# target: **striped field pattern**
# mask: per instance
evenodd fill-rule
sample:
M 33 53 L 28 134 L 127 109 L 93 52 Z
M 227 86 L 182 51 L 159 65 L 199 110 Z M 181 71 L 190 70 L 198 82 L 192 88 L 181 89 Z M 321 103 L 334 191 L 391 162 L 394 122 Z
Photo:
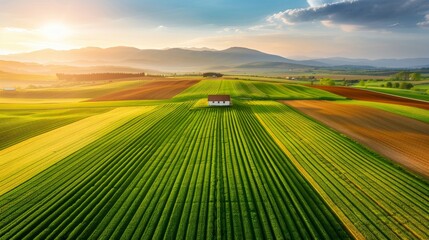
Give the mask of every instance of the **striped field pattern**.
M 210 239 L 220 237 L 250 239 L 273 238 L 315 238 L 324 239 L 347 238 L 347 233 L 340 222 L 259 124 L 249 108 L 189 110 L 191 104 L 184 103 L 179 105 L 168 105 L 137 117 L 98 140 L 88 145 L 0 198 L 3 208 L 0 235 L 13 239 L 36 239 L 65 238 L 80 239 L 97 238 L 146 239 L 167 237 Z
M 415 176 L 342 135 L 274 100 L 283 99 L 344 99 L 333 94 L 303 86 L 254 81 L 216 80 L 201 81 L 168 101 L 132 101 L 109 103 L 76 103 L 70 106 L 84 112 L 94 110 L 94 114 L 58 127 L 41 131 L 37 136 L 29 135 L 22 139 L 16 134 L 9 135 L 17 138 L 0 151 L 0 239 L 251 239 L 429 239 L 429 184 L 427 180 Z M 207 94 L 232 94 L 233 107 L 214 108 L 205 106 Z M 7 124 L 0 122 L 0 127 L 7 129 Z M 37 113 L 39 106 L 31 105 Z

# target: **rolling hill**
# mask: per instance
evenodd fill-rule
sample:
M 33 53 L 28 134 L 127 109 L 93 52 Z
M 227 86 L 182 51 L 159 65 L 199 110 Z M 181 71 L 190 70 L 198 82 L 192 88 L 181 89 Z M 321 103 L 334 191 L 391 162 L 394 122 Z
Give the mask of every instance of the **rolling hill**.
M 90 47 L 81 49 L 67 50 L 57 50 L 47 49 L 28 53 L 0 56 L 0 59 L 12 61 L 33 62 L 44 64 L 48 64 L 78 66 L 97 66 L 101 65 L 120 66 L 124 66 L 136 68 L 147 68 L 168 71 L 198 71 L 215 66 L 237 66 L 257 62 L 277 62 L 313 66 L 325 66 L 326 64 L 313 61 L 297 61 L 247 48 L 234 47 L 218 51 L 206 49 L 196 50 L 175 48 L 160 50 L 144 50 L 128 47 L 98 48 Z
M 68 50 L 58 50 L 46 49 L 32 52 L 0 56 L 0 60 L 37 63 L 47 65 L 79 67 L 110 66 L 115 66 L 116 71 L 135 71 L 132 69 L 153 69 L 166 72 L 194 72 L 205 71 L 209 69 L 248 69 L 270 71 L 270 70 L 306 68 L 310 67 L 331 68 L 365 69 L 376 68 L 420 68 L 429 65 L 429 58 L 385 59 L 379 59 L 375 60 L 363 59 L 342 58 L 338 57 L 303 60 L 295 60 L 247 48 L 239 47 L 233 47 L 223 50 L 217 50 L 205 48 L 174 48 L 158 50 L 156 49 L 142 49 L 121 46 L 108 48 L 89 47 L 85 48 Z M 7 68 L 2 70 L 10 71 Z
M 343 58 L 338 57 L 334 58 L 329 58 L 315 59 L 316 62 L 321 62 L 330 66 L 361 66 L 365 67 L 370 66 L 368 67 L 387 68 L 422 68 L 425 66 L 429 66 L 429 58 L 415 58 L 393 59 L 377 59 L 373 60 L 367 59 L 361 59 Z
M 134 73 L 143 72 L 154 73 L 159 73 L 158 71 L 147 69 L 134 68 L 130 67 L 122 66 L 97 65 L 93 66 L 70 66 L 66 65 L 44 64 L 24 62 L 10 61 L 6 61 L 0 60 L 0 71 L 11 73 L 24 74 L 50 74 L 50 75 L 58 73 L 70 73 L 79 74 L 99 72 L 123 72 Z

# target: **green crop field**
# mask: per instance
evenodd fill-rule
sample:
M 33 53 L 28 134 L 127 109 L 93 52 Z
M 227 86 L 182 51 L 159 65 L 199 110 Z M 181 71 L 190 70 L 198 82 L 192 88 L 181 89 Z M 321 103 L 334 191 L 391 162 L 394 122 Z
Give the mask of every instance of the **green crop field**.
M 426 80 L 425 83 L 421 84 L 416 84 L 415 87 L 416 89 L 421 90 L 429 90 L 429 82 L 428 84 Z
M 2 157 L 0 175 L 0 179 L 2 179 L 2 184 L 0 188 L 0 195 L 32 177 L 36 174 L 72 153 L 102 136 L 136 116 L 152 109 L 154 107 L 124 107 L 112 110 L 106 113 L 96 115 L 56 129 L 19 143 L 1 151 L 0 156 Z
M 354 239 L 429 239 L 429 184 L 427 179 L 414 175 L 340 134 L 318 123 L 285 105 L 273 100 L 304 99 L 327 99 L 344 101 L 342 97 L 320 90 L 293 84 L 221 79 L 201 81 L 169 100 L 65 103 L 49 104 L 0 104 L 0 133 L 9 133 L 3 137 L 6 143 L 0 150 L 0 239 Z M 233 99 L 233 107 L 206 107 L 207 94 L 230 94 Z M 404 112 L 413 110 L 380 105 L 393 111 Z M 427 110 L 419 112 L 424 119 Z
M 423 109 L 407 106 L 393 104 L 374 102 L 365 101 L 351 100 L 346 100 L 344 101 L 336 101 L 339 103 L 345 104 L 349 104 L 365 106 L 376 108 L 386 111 L 390 112 L 407 117 L 412 118 L 419 120 L 423 122 L 429 123 L 429 111 Z
M 427 182 L 421 180 L 408 173 L 389 162 L 381 159 L 364 148 L 335 132 L 326 128 L 286 106 L 279 103 L 269 102 L 254 102 L 256 115 L 275 139 L 281 144 L 301 170 L 326 199 L 336 208 L 340 216 L 345 216 L 358 230 L 366 238 L 382 239 L 403 238 L 416 238 L 425 239 L 429 237 L 428 226 L 421 223 L 428 223 L 429 209 L 428 197 L 429 191 Z
M 369 87 L 368 89 L 373 91 L 390 94 L 399 96 L 404 97 L 420 100 L 429 101 L 429 95 L 425 92 L 402 89 L 386 88 L 373 87 Z
M 2 109 L 0 106 L 0 150 L 24 140 L 52 130 L 59 127 L 64 126 L 71 123 L 89 116 L 101 113 L 107 110 L 106 108 L 101 108 L 89 109 L 85 108 L 79 109 L 22 109 L 17 108 L 13 109 Z
M 260 82 L 256 81 L 234 80 L 204 80 L 186 90 L 173 99 L 180 101 L 189 100 L 194 100 L 200 98 L 206 98 L 208 94 L 229 94 L 231 97 L 244 100 L 255 99 L 284 99 L 282 100 L 293 99 L 345 99 L 345 98 L 328 92 L 300 85 L 277 83 Z

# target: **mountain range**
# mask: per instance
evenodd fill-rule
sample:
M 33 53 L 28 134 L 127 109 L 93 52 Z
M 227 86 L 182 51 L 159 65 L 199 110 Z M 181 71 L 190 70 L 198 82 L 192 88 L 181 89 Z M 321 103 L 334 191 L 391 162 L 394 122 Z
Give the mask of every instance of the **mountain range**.
M 349 67 L 368 68 L 420 68 L 429 66 L 429 58 L 385 59 L 372 60 L 366 59 L 334 58 L 325 58 L 306 60 L 295 60 L 251 49 L 239 47 L 234 47 L 223 50 L 217 50 L 205 48 L 192 48 L 188 49 L 176 48 L 157 50 L 148 50 L 129 47 L 118 47 L 106 48 L 88 47 L 85 48 L 69 50 L 58 50 L 46 49 L 32 52 L 0 56 L 0 60 L 26 62 L 58 66 L 86 67 L 93 66 L 115 66 L 119 68 L 144 69 L 152 69 L 163 71 L 195 72 L 209 70 L 248 69 L 283 70 L 325 68 L 340 67 L 345 66 Z

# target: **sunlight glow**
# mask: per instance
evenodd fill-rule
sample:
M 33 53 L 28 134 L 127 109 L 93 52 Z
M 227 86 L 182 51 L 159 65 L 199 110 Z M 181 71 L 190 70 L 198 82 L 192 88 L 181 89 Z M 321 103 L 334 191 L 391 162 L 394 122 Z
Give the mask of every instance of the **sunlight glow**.
M 60 40 L 65 38 L 71 35 L 71 30 L 66 26 L 60 23 L 50 23 L 43 26 L 43 27 L 39 29 L 39 32 L 45 37 L 51 40 Z

